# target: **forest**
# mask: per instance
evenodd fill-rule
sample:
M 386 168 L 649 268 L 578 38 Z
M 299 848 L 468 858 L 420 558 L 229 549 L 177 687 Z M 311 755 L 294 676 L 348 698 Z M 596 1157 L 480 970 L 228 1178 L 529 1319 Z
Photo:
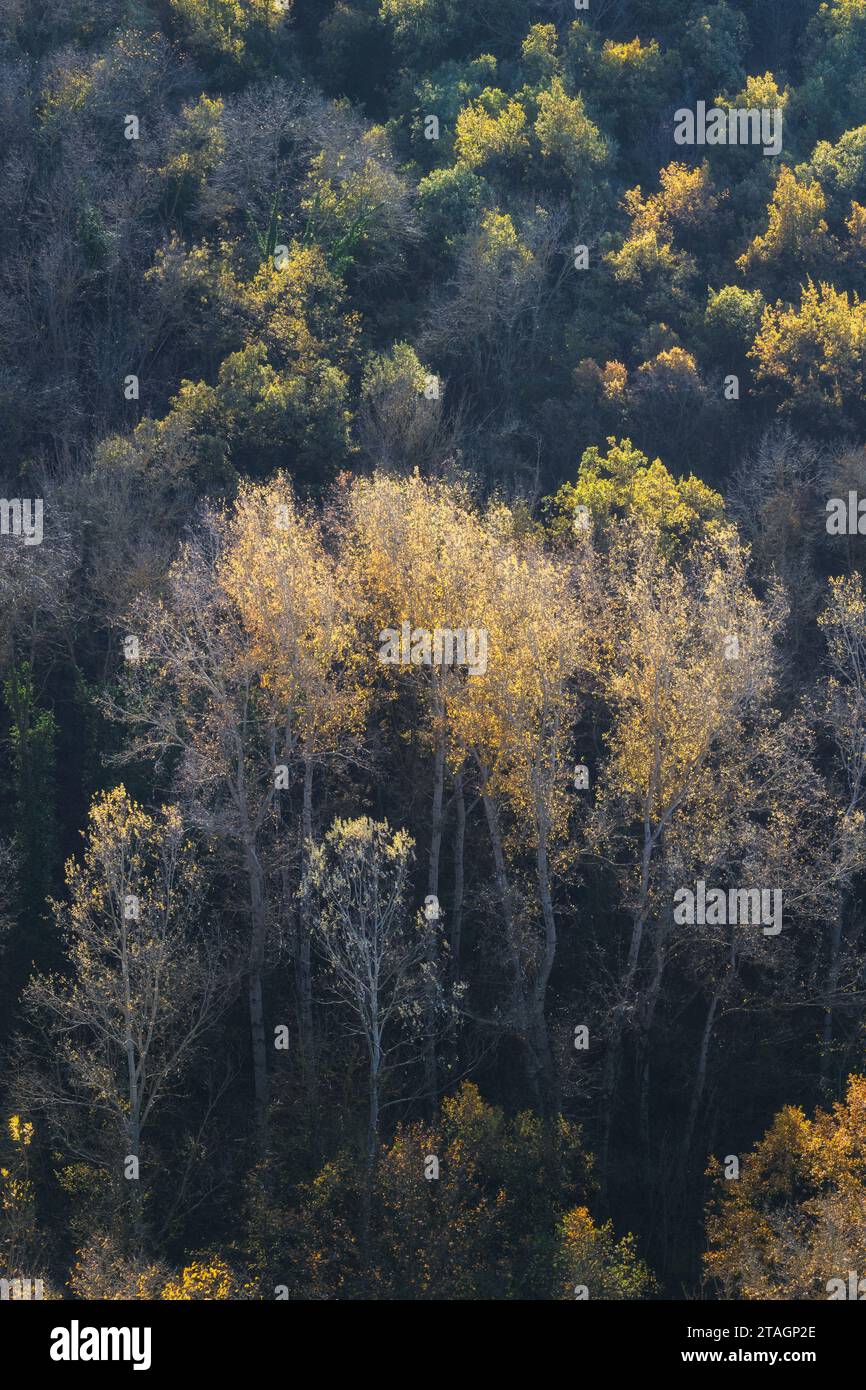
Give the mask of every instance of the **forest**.
M 0 0 L 0 1160 L 0 1296 L 74 1300 L 816 1300 L 866 1297 L 866 1112 L 866 0 L 66 0 Z

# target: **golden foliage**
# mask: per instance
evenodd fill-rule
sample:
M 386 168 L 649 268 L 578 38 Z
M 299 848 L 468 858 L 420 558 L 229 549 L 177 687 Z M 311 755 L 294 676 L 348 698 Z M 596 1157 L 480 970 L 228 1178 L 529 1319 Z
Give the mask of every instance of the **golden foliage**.
M 719 1282 L 725 1296 L 749 1299 L 826 1299 L 831 1279 L 847 1281 L 848 1273 L 866 1269 L 866 1077 L 850 1076 L 845 1098 L 809 1119 L 799 1107 L 785 1107 L 745 1161 L 738 1181 L 726 1181 L 720 1164 L 714 1160 L 709 1171 L 716 1181 L 716 1197 L 707 1212 L 709 1247 L 704 1261 L 708 1275 Z

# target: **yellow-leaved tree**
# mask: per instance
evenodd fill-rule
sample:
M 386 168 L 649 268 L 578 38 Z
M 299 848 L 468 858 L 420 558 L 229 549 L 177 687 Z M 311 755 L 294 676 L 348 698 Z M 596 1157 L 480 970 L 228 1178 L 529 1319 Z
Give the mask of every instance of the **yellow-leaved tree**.
M 54 1133 L 64 1138 L 64 1147 L 98 1172 L 127 1216 L 129 1248 L 139 1253 L 147 1242 L 147 1200 L 156 1159 L 147 1142 L 154 1114 L 172 1093 L 209 1029 L 231 999 L 219 930 L 204 920 L 205 877 L 200 864 L 201 846 L 194 843 L 176 806 L 150 815 L 120 787 L 94 798 L 82 862 L 68 861 L 66 868 L 67 903 L 55 904 L 55 914 L 67 940 L 72 978 L 37 976 L 27 988 L 28 1010 L 52 1041 L 55 1064 L 31 1077 L 32 1110 L 45 1113 Z
M 427 897 L 439 902 L 446 774 L 450 772 L 457 809 L 458 835 L 450 940 L 455 968 L 459 970 L 463 901 L 463 829 L 465 822 L 462 750 L 454 743 L 452 705 L 467 681 L 485 683 L 482 674 L 467 676 L 467 666 L 457 664 L 458 646 L 442 650 L 442 660 L 436 660 L 435 635 L 477 633 L 484 628 L 483 585 L 490 545 L 469 495 L 458 485 L 424 478 L 416 471 L 406 478 L 384 473 L 354 480 L 344 499 L 343 554 L 350 582 L 362 597 L 366 619 L 364 643 L 371 663 L 378 666 L 387 695 L 408 694 L 418 710 L 422 743 L 432 756 L 429 793 L 430 835 L 427 863 Z M 431 1102 L 436 1094 L 435 998 L 427 1000 L 425 1067 L 425 1091 Z M 389 651 L 388 633 L 401 650 Z M 408 631 L 407 653 L 402 652 L 404 631 Z M 389 660 L 408 653 L 408 661 Z
M 540 533 L 518 527 L 512 512 L 495 506 L 485 516 L 486 548 L 483 601 L 487 636 L 487 672 L 482 680 L 464 682 L 452 703 L 456 745 L 473 766 L 487 822 L 511 976 L 511 1003 L 502 1024 L 522 1042 L 530 1087 L 546 1109 L 557 1108 L 557 1084 L 545 1012 L 548 987 L 556 958 L 557 928 L 554 894 L 555 878 L 573 867 L 578 856 L 568 834 L 575 779 L 574 732 L 582 689 L 589 683 L 597 656 L 597 592 L 592 551 L 583 551 L 572 561 L 546 551 Z M 508 862 L 527 858 L 529 892 L 519 892 Z
M 281 790 L 289 791 L 293 780 L 301 781 L 300 841 L 281 856 L 284 885 L 284 911 L 290 913 L 300 877 L 289 872 L 294 857 L 304 862 L 313 839 L 314 779 L 330 762 L 349 762 L 358 748 L 366 711 L 369 664 L 360 648 L 358 627 L 363 615 L 359 595 L 343 568 L 326 547 L 318 518 L 297 502 L 290 482 L 281 474 L 265 485 L 242 485 L 228 521 L 218 580 L 234 606 L 247 637 L 249 659 L 270 701 L 274 723 L 280 730 L 283 761 L 275 771 Z M 294 935 L 293 954 L 301 1033 L 301 1059 L 315 1114 L 317 1078 L 311 971 L 312 932 L 307 905 L 301 901 Z M 285 837 L 291 839 L 293 822 L 287 816 L 283 823 Z
M 741 775 L 752 726 L 749 721 L 773 688 L 773 638 L 783 618 L 784 606 L 778 594 L 759 601 L 748 583 L 747 557 L 731 527 L 721 527 L 690 547 L 683 559 L 669 558 L 661 526 L 632 517 L 611 537 L 606 580 L 607 621 L 600 665 L 600 688 L 612 721 L 607 737 L 608 755 L 594 818 L 595 846 L 617 865 L 631 927 L 613 1010 L 602 1086 L 604 1115 L 602 1153 L 607 1154 L 625 1020 L 636 1011 L 644 1044 L 651 1027 L 665 968 L 674 887 L 689 880 L 677 877 L 695 860 L 691 850 L 701 827 L 712 827 L 712 815 L 727 803 Z M 639 1064 L 643 1110 L 648 1090 L 646 1045 Z M 644 988 L 637 989 L 644 969 L 649 971 Z
M 860 1282 L 866 1262 L 866 1077 L 850 1076 L 845 1097 L 810 1120 L 800 1107 L 785 1106 L 750 1154 L 744 1158 L 738 1181 L 727 1180 L 720 1164 L 715 1159 L 709 1169 L 716 1182 L 716 1195 L 707 1212 L 708 1249 L 705 1258 L 705 1270 L 727 1298 L 770 1300 L 863 1298 Z

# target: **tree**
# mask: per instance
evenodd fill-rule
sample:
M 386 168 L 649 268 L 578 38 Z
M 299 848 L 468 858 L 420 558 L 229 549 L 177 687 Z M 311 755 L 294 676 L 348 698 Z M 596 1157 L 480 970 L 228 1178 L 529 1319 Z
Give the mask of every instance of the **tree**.
M 840 292 L 828 283 L 814 284 L 810 279 L 802 289 L 799 308 L 780 302 L 764 308 L 760 329 L 749 355 L 756 361 L 755 380 L 773 388 L 781 400 L 780 410 L 811 416 L 837 428 L 844 423 L 845 411 L 858 418 L 857 402 L 862 398 L 866 357 L 866 305 L 856 293 Z
M 577 1126 L 561 1117 L 549 1128 L 530 1110 L 511 1115 L 484 1101 L 475 1084 L 465 1081 L 454 1095 L 444 1098 L 433 1121 L 400 1123 L 390 1140 L 382 1144 L 376 1166 L 372 1253 L 367 1285 L 379 1300 L 553 1299 L 559 1297 L 568 1262 L 561 1261 L 560 1224 L 568 1203 L 586 1200 L 593 1190 L 591 1163 Z M 364 1290 L 354 1235 L 358 1172 L 344 1155 L 325 1168 L 303 1192 L 293 1225 L 298 1262 L 293 1289 L 299 1297 L 363 1297 Z M 618 1278 L 615 1240 L 609 1238 L 609 1248 L 595 1250 L 592 1296 L 602 1296 L 602 1269 L 611 1288 Z M 624 1268 L 631 1242 L 627 1237 L 620 1248 Z
M 810 1120 L 800 1107 L 785 1106 L 743 1164 L 738 1182 L 726 1182 L 720 1164 L 714 1160 L 709 1170 L 716 1182 L 716 1194 L 708 1209 L 705 1270 L 727 1298 L 784 1300 L 850 1297 L 848 1272 L 863 1270 L 866 1242 L 866 1078 L 853 1074 L 848 1080 L 845 1097 L 827 1111 L 818 1110 Z
M 465 4 L 455 0 L 379 0 L 379 15 L 381 21 L 391 33 L 400 60 L 414 66 L 429 66 L 456 41 L 469 39 L 475 52 L 478 44 L 495 40 L 517 39 L 525 21 L 526 8 L 523 0 L 468 0 Z
M 479 574 L 490 548 L 468 493 L 457 485 L 423 479 L 416 469 L 409 478 L 379 474 L 355 481 L 347 494 L 343 549 L 351 582 L 363 597 L 365 610 L 379 639 L 389 630 L 401 631 L 404 620 L 432 642 L 435 631 L 466 632 L 483 628 L 483 605 L 479 596 Z M 431 660 L 428 664 L 416 661 L 406 665 L 378 665 L 385 676 L 387 693 L 393 696 L 407 686 L 420 704 L 423 744 L 432 750 L 433 764 L 429 779 L 430 831 L 426 893 L 439 903 L 446 783 L 449 772 L 458 806 L 463 806 L 462 772 L 466 753 L 454 743 L 452 705 L 468 676 L 457 664 Z M 425 1028 L 425 1085 L 431 1105 L 437 1088 L 435 1000 L 430 997 Z M 450 921 L 454 968 L 459 972 L 461 923 L 463 911 L 462 889 L 456 881 Z M 461 843 L 454 876 L 462 884 L 463 867 Z
M 70 860 L 65 868 L 69 903 L 54 905 L 59 923 L 67 934 L 72 979 L 38 976 L 27 989 L 28 1009 L 52 1039 L 54 1061 L 42 1084 L 36 1082 L 30 1108 L 42 1113 L 77 1153 L 103 1170 L 121 1205 L 128 1209 L 132 1245 L 137 1251 L 146 1243 L 146 1189 L 153 1163 L 148 1143 L 153 1116 L 177 1085 L 194 1053 L 230 998 L 219 932 L 202 924 L 205 883 L 194 846 L 176 806 L 150 817 L 119 787 L 93 802 L 82 864 Z
M 596 642 L 593 577 L 547 554 L 537 535 L 514 536 L 514 516 L 494 508 L 485 520 L 489 538 L 482 604 L 487 635 L 487 670 L 482 679 L 467 681 L 454 696 L 452 715 L 456 742 L 473 764 L 489 832 L 510 975 L 510 1002 L 500 1025 L 520 1039 L 532 1094 L 548 1116 L 558 1108 L 557 1085 L 546 1017 L 547 994 L 558 951 L 554 885 L 576 853 L 569 844 L 569 788 L 573 781 L 573 731 L 578 715 L 581 688 L 591 676 Z M 536 914 L 521 898 L 510 878 L 505 835 L 512 851 L 529 851 L 537 897 Z
M 358 432 L 367 456 L 379 468 L 400 470 L 407 464 L 425 471 L 440 466 L 453 450 L 457 427 L 446 420 L 443 385 L 435 375 L 427 372 L 409 344 L 397 342 L 389 352 L 371 357 L 364 370 L 358 414 Z
M 702 539 L 680 565 L 667 559 L 659 545 L 659 532 L 647 525 L 619 535 L 612 551 L 607 623 L 609 638 L 600 660 L 602 697 L 613 719 L 606 738 L 608 757 L 595 814 L 600 843 L 621 867 L 625 897 L 631 919 L 630 939 L 616 990 L 604 1070 L 602 1166 L 606 1164 L 625 1022 L 637 1016 L 644 1044 L 657 1006 L 665 962 L 664 942 L 670 926 L 669 899 L 673 884 L 666 873 L 666 859 L 682 828 L 686 842 L 693 836 L 692 817 L 701 822 L 724 779 L 726 764 L 738 765 L 752 715 L 768 695 L 773 676 L 773 638 L 784 612 L 779 601 L 762 604 L 748 588 L 745 555 L 730 527 L 720 527 L 713 540 Z M 637 983 L 647 935 L 653 958 L 649 989 L 638 989 Z M 626 842 L 613 848 L 624 833 Z
M 351 1020 L 347 1032 L 361 1039 L 368 1059 L 369 1098 L 362 1233 L 363 1249 L 369 1250 L 372 1185 L 379 1142 L 383 1084 L 395 1071 L 408 1065 L 407 1046 L 417 1034 L 424 991 L 423 966 L 432 956 L 425 938 L 431 927 L 420 912 L 409 918 L 406 903 L 414 843 L 405 831 L 392 832 L 387 823 L 362 818 L 352 821 L 336 820 L 320 845 L 312 846 L 302 889 L 317 905 L 316 936 L 336 994 L 345 1004 Z
M 388 150 L 381 139 L 381 131 L 374 127 L 364 132 L 359 145 L 333 151 L 327 148 L 313 158 L 301 196 L 301 208 L 306 220 L 304 241 L 321 246 L 330 271 L 373 293 L 402 276 L 406 256 L 418 239 L 408 184 L 398 172 Z
M 34 1125 L 17 1114 L 8 1117 L 3 1136 L 4 1162 L 0 1168 L 0 1252 L 4 1273 L 2 1277 L 11 1284 L 17 1279 L 26 1281 L 28 1288 L 32 1279 L 45 1276 L 34 1272 L 45 1268 L 45 1250 L 41 1246 L 37 1217 L 36 1189 L 31 1175 L 30 1150 L 34 1134 Z
M 194 265 L 185 268 L 200 304 L 202 289 L 218 300 L 214 308 L 246 323 L 248 336 L 241 347 L 225 356 L 217 367 L 216 382 L 182 380 L 169 412 L 156 426 L 157 435 L 183 427 L 195 442 L 210 479 L 224 477 L 230 466 L 257 475 L 292 458 L 296 476 L 321 488 L 344 454 L 350 451 L 348 378 L 345 367 L 355 342 L 358 318 L 344 309 L 345 288 L 318 246 L 292 241 L 278 267 L 271 259 L 262 262 L 251 279 L 242 285 L 231 273 Z
M 842 825 L 849 835 L 856 838 L 863 823 L 863 803 L 866 796 L 866 600 L 860 575 L 830 579 L 828 603 L 817 619 L 827 643 L 827 669 L 818 700 L 817 716 L 835 745 L 837 766 L 841 777 Z M 840 906 L 832 925 L 827 975 L 823 1044 L 823 1069 L 829 1068 L 835 1017 L 847 1001 L 839 995 L 844 981 L 846 993 L 856 988 L 857 962 L 850 957 L 857 947 L 845 942 L 845 918 L 850 906 L 853 872 L 860 866 L 855 857 Z
M 610 266 L 615 284 L 624 292 L 630 303 L 641 306 L 643 313 L 666 320 L 688 307 L 688 287 L 696 272 L 695 259 L 685 251 L 676 249 L 660 228 L 650 227 L 642 231 L 635 231 L 626 237 L 619 249 L 605 252 L 604 261 Z
M 866 196 L 866 126 L 862 125 L 845 131 L 835 143 L 825 140 L 818 141 L 806 168 L 821 185 L 843 202 L 853 198 Z
M 571 263 L 564 255 L 566 228 L 571 219 L 561 207 L 551 212 L 531 213 L 520 231 L 511 215 L 496 210 L 485 212 L 477 229 L 468 235 L 461 248 L 453 281 L 433 299 L 418 351 L 444 368 L 449 378 L 462 378 L 477 401 L 488 405 L 495 399 L 512 407 L 525 391 L 529 363 L 545 361 L 549 343 L 551 306 L 556 302 Z
M 784 588 L 790 611 L 783 644 L 778 655 L 783 669 L 793 671 L 809 660 L 806 654 L 809 635 L 824 592 L 817 556 L 826 539 L 825 517 L 820 500 L 824 492 L 826 463 L 820 444 L 796 434 L 789 421 L 780 421 L 769 429 L 739 465 L 729 484 L 727 506 L 743 540 L 749 546 L 753 570 L 763 584 L 775 575 Z M 841 495 L 831 486 L 829 495 Z
M 29 665 L 23 664 L 4 684 L 4 697 L 12 718 L 10 735 L 14 772 L 17 828 L 16 837 L 23 892 L 22 910 L 34 921 L 44 913 L 48 894 L 53 888 L 59 857 L 57 837 L 55 770 L 57 723 L 50 711 L 39 708 L 35 701 L 32 675 Z
M 742 361 L 745 366 L 745 356 L 757 335 L 765 303 L 763 293 L 758 289 L 749 291 L 739 286 L 729 285 L 717 291 L 709 290 L 704 319 L 705 332 L 710 352 L 719 360 L 735 364 Z
M 251 1296 L 250 1286 L 241 1280 L 223 1256 L 212 1252 L 203 1253 L 174 1274 L 161 1262 L 136 1259 L 124 1254 L 105 1236 L 90 1241 L 76 1253 L 70 1284 L 74 1297 L 87 1300 L 196 1301 L 244 1300 Z
M 699 235 L 717 222 L 720 204 L 724 196 L 716 193 L 708 162 L 693 168 L 674 161 L 659 171 L 660 190 L 644 198 L 640 185 L 624 194 L 623 207 L 631 219 L 632 233 L 637 235 L 654 231 L 666 243 L 676 238 L 694 243 Z
M 486 181 L 461 163 L 450 168 L 434 169 L 420 182 L 417 192 L 418 212 L 425 245 L 453 255 L 464 237 L 478 222 L 482 213 L 492 201 L 492 193 Z
M 251 0 L 246 5 L 239 0 L 170 0 L 170 7 L 192 51 L 200 61 L 225 73 L 253 68 L 257 49 L 264 39 L 268 41 L 264 46 L 266 55 L 278 39 L 280 26 L 288 23 L 291 11 L 291 0 Z
M 610 1221 L 597 1227 L 586 1207 L 577 1207 L 567 1212 L 561 1221 L 558 1263 L 562 1285 L 561 1299 L 586 1298 L 612 1300 L 643 1300 L 652 1296 L 656 1289 L 655 1282 L 647 1266 L 636 1254 L 634 1236 L 628 1235 L 617 1241 Z
M 273 885 L 269 873 L 275 823 L 276 767 L 286 761 L 284 718 L 264 688 L 244 622 L 221 581 L 225 522 L 211 513 L 169 571 L 165 600 L 142 594 L 130 613 L 128 630 L 140 659 L 127 660 L 121 696 L 107 701 L 107 711 L 130 731 L 128 757 L 174 761 L 176 785 L 197 822 L 218 839 L 242 885 L 239 905 L 249 924 L 247 987 L 250 1017 L 256 1132 L 260 1146 L 264 1147 L 269 1105 L 267 1050 L 263 988 L 269 934 L 275 920 Z
M 862 114 L 862 61 L 866 36 L 863 7 L 859 0 L 827 0 L 811 13 L 802 43 L 803 51 L 809 54 L 809 68 L 802 87 L 798 92 L 798 104 L 811 131 L 818 133 L 829 128 L 835 131 L 846 129 Z
M 866 601 L 861 575 L 855 574 L 829 580 L 828 603 L 818 620 L 827 642 L 826 719 L 836 745 L 848 795 L 847 812 L 852 813 L 866 797 Z
M 484 171 L 490 174 L 505 174 L 527 155 L 530 147 L 527 131 L 527 114 L 522 104 L 498 88 L 486 88 L 477 99 L 462 110 L 457 118 L 455 134 L 455 152 L 459 161 L 472 171 Z
M 723 497 L 693 475 L 677 480 L 658 457 L 652 461 L 628 439 L 608 438 L 606 455 L 595 445 L 583 453 L 575 483 L 565 483 L 547 504 L 551 535 L 560 542 L 572 542 L 584 507 L 586 521 L 600 545 L 607 547 L 615 538 L 621 525 L 636 522 L 653 530 L 665 555 L 680 556 L 699 540 L 721 538 L 727 525 Z
M 225 141 L 222 121 L 225 105 L 222 99 L 212 99 L 203 94 L 196 103 L 185 106 L 171 135 L 168 161 L 159 171 L 159 176 L 165 183 L 165 197 L 173 215 L 187 215 L 203 191 L 208 179 L 225 154 Z
M 611 130 L 623 150 L 636 151 L 647 145 L 646 134 L 665 106 L 670 89 L 673 54 L 664 50 L 655 37 L 644 43 L 638 36 L 624 41 L 602 37 L 594 25 L 575 20 L 571 26 L 564 58 L 565 69 L 576 88 L 585 94 L 593 109 L 603 110 L 610 120 Z M 649 146 L 649 161 L 653 160 L 657 147 Z
M 537 116 L 533 128 L 542 160 L 553 168 L 579 194 L 581 186 L 592 181 L 596 171 L 605 167 L 610 161 L 610 146 L 587 115 L 581 95 L 569 96 L 560 77 L 554 76 L 548 87 L 540 90 L 537 96 Z
M 790 168 L 783 166 L 779 172 L 768 211 L 768 225 L 766 233 L 755 238 L 737 261 L 738 268 L 745 272 L 759 271 L 770 275 L 777 285 L 787 285 L 791 276 L 800 284 L 803 273 L 818 275 L 827 273 L 836 253 L 834 242 L 830 235 L 825 217 L 826 201 L 822 187 L 816 179 L 802 184 Z
M 360 743 L 367 700 L 365 668 L 357 653 L 357 629 L 362 613 L 359 597 L 325 547 L 320 525 L 311 510 L 299 507 L 289 481 L 279 474 L 272 484 L 241 487 L 227 529 L 225 550 L 220 560 L 218 581 L 235 607 L 247 635 L 249 657 L 262 688 L 271 699 L 274 724 L 279 727 L 287 778 L 280 790 L 291 791 L 287 776 L 300 772 L 302 799 L 296 846 L 282 853 L 284 911 L 290 913 L 298 883 L 290 880 L 290 864 L 294 857 L 303 863 L 313 839 L 314 780 L 331 762 L 348 762 Z M 312 924 L 302 903 L 293 949 L 303 1067 L 314 1113 L 316 1108 L 317 1076 L 311 965 Z
M 751 35 L 749 20 L 736 7 L 722 1 L 702 8 L 688 21 L 682 44 L 682 52 L 696 76 L 695 89 L 715 92 L 738 89 L 745 76 L 743 63 L 748 40 Z

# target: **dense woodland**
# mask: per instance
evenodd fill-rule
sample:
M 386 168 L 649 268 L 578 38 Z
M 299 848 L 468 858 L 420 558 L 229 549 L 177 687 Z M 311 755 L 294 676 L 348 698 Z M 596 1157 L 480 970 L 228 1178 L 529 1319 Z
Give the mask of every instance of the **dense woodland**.
M 232 0 L 0 0 L 0 694 L 0 1278 L 39 1277 L 55 1299 L 826 1299 L 829 1281 L 866 1270 L 866 597 L 856 505 L 866 481 L 866 0 Z M 780 149 L 675 142 L 675 112 L 698 104 L 782 113 Z M 781 892 L 779 921 L 681 920 L 677 893 L 695 887 Z M 41 499 L 45 535 L 14 534 L 11 499 Z M 474 661 L 441 659 L 443 633 L 484 639 Z

